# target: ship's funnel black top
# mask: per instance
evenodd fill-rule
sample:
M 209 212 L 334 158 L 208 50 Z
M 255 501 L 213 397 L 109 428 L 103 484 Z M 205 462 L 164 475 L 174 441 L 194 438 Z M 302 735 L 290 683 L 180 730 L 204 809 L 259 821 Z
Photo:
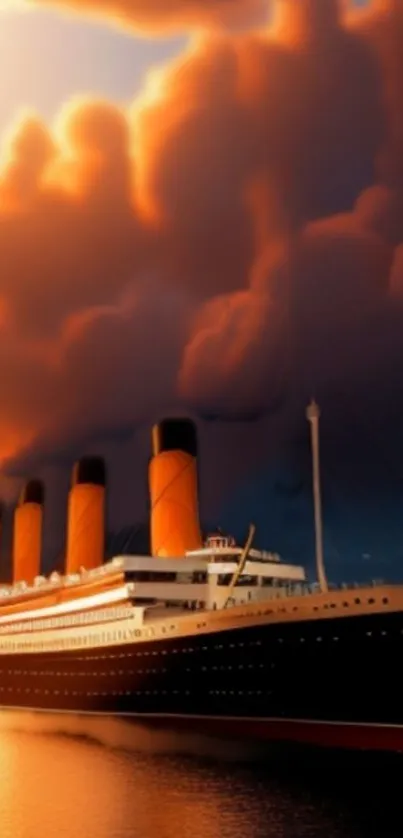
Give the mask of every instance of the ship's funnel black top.
M 38 480 L 29 480 L 25 485 L 21 492 L 19 500 L 19 505 L 21 506 L 28 503 L 35 503 L 40 505 L 44 504 L 45 495 L 44 486 L 42 482 Z
M 185 452 L 192 456 L 197 457 L 198 450 L 196 426 L 192 420 L 186 418 L 184 419 L 166 419 L 155 425 L 152 431 L 152 439 L 153 457 L 165 451 L 172 451 L 177 450 Z
M 78 484 L 90 484 L 105 487 L 106 485 L 106 472 L 105 463 L 103 459 L 99 457 L 84 457 L 75 463 L 72 474 L 72 487 Z

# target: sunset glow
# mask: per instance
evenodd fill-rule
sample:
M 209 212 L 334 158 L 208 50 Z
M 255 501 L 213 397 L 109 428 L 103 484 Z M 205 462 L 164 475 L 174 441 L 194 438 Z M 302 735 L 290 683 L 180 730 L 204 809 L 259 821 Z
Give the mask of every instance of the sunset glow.
M 292 414 L 300 393 L 334 382 L 346 393 L 373 368 L 382 369 L 383 403 L 394 403 L 393 371 L 401 334 L 401 140 L 401 10 L 394 0 L 373 3 L 352 22 L 333 0 L 276 0 L 271 30 L 260 15 L 268 5 L 257 0 L 222 1 L 144 0 L 55 0 L 46 4 L 46 15 L 68 27 L 73 19 L 104 33 L 119 30 L 122 46 L 140 29 L 143 37 L 181 32 L 189 35 L 171 60 L 151 61 L 138 93 L 118 99 L 77 86 L 62 96 L 54 115 L 20 98 L 4 129 L 0 166 L 0 322 L 2 399 L 0 406 L 1 457 L 3 468 L 24 473 L 26 458 L 52 457 L 59 445 L 79 456 L 82 440 L 103 440 L 139 422 L 152 422 L 165 407 L 230 420 L 247 415 L 270 416 L 274 405 L 285 404 Z M 45 94 L 54 74 L 44 52 L 40 88 Z M 45 13 L 43 4 L 28 0 L 30 26 Z M 363 422 L 370 413 L 363 395 L 357 408 Z M 28 61 L 32 45 L 24 28 L 23 52 Z M 389 336 L 385 343 L 372 341 L 373 329 Z M 69 53 L 63 60 L 69 68 L 76 59 Z M 10 3 L 2 3 L 8 27 Z

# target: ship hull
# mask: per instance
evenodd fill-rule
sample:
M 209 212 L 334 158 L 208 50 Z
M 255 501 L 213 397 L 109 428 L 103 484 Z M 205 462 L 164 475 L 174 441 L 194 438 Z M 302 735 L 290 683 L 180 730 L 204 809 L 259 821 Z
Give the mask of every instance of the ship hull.
M 399 670 L 403 647 L 403 613 L 381 613 L 260 625 L 144 642 L 124 643 L 106 647 L 56 653 L 0 655 L 0 704 L 2 708 L 129 717 L 153 726 L 198 731 L 226 736 L 303 743 L 328 747 L 393 751 L 403 751 L 403 689 Z

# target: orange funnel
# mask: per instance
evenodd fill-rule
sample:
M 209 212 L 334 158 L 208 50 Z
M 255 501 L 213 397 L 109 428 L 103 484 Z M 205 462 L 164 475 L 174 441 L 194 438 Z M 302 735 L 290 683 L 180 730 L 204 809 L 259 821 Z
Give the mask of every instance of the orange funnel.
M 43 507 L 44 501 L 44 488 L 42 482 L 35 480 L 31 480 L 26 484 L 21 493 L 14 515 L 13 550 L 13 583 L 24 581 L 31 585 L 34 579 L 40 572 L 42 541 Z
M 72 483 L 68 503 L 66 574 L 78 573 L 81 567 L 90 570 L 98 567 L 104 562 L 105 546 L 105 494 L 106 476 L 104 460 L 97 457 L 86 457 L 78 461 L 73 468 Z
M 151 505 L 151 551 L 153 556 L 164 557 L 181 557 L 187 551 L 200 548 L 202 544 L 199 520 L 197 466 L 197 433 L 194 423 L 187 419 L 168 419 L 154 426 L 152 433 L 153 454 L 149 467 L 149 481 Z

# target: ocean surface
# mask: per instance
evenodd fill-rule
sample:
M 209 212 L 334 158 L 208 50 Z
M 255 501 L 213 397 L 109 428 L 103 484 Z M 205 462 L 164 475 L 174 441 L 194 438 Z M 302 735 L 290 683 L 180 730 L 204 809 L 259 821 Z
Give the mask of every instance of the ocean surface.
M 393 759 L 327 755 L 301 751 L 291 753 L 199 738 L 178 737 L 173 734 L 153 734 L 125 723 L 71 720 L 49 717 L 40 718 L 0 713 L 0 838 L 183 838 L 339 838 L 401 836 L 403 832 L 403 756 Z

